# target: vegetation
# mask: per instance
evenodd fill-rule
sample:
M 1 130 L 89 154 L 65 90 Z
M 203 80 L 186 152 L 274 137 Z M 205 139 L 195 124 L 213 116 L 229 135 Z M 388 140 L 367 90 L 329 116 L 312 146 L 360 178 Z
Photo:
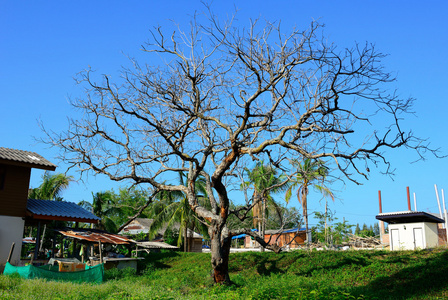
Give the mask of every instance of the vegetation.
M 177 245 L 179 248 L 182 244 L 182 236 L 183 238 L 184 252 L 191 251 L 192 241 L 192 236 L 189 236 L 189 233 L 198 232 L 203 235 L 206 240 L 208 237 L 207 227 L 196 218 L 193 211 L 189 206 L 187 197 L 184 193 L 177 191 L 161 191 L 156 198 L 158 201 L 151 205 L 148 210 L 153 221 L 150 231 L 150 237 L 154 238 L 159 231 L 164 227 L 169 229 L 172 231 L 178 231 L 178 236 Z M 195 182 L 195 191 L 198 202 L 205 206 L 207 206 L 205 179 L 200 175 Z M 179 172 L 179 180 L 180 184 L 187 185 L 187 177 L 183 172 Z
M 100 285 L 63 283 L 40 280 L 23 280 L 14 276 L 0 276 L 0 299 L 135 299 L 318 299 L 446 299 L 448 295 L 448 251 L 443 248 L 431 251 L 412 251 L 400 252 L 378 251 L 315 251 L 311 252 L 299 251 L 277 254 L 266 252 L 235 253 L 230 255 L 229 270 L 234 284 L 229 286 L 214 286 L 210 273 L 210 253 L 183 253 L 179 252 L 151 254 L 140 264 L 141 270 L 138 275 L 130 269 L 122 271 L 115 269 L 106 271 L 106 282 Z
M 214 278 L 217 283 L 230 282 L 228 261 L 232 236 L 242 233 L 250 235 L 267 248 L 278 252 L 276 245 L 270 245 L 249 229 L 229 230 L 227 222 L 231 214 L 243 219 L 252 209 L 254 203 L 247 203 L 242 210 L 234 211 L 230 210 L 231 192 L 239 183 L 236 178 L 250 161 L 267 161 L 281 170 L 290 170 L 289 177 L 294 175 L 290 162 L 292 158 L 316 160 L 334 164 L 343 177 L 356 182 L 361 178 L 366 178 L 372 164 L 387 174 L 393 171 L 385 154 L 387 149 L 403 147 L 414 150 L 421 158 L 426 151 L 435 153 L 424 139 L 419 138 L 401 125 L 404 115 L 412 112 L 413 99 L 399 98 L 400 93 L 388 91 L 388 84 L 395 79 L 385 69 L 382 61 L 385 55 L 377 51 L 372 44 L 356 44 L 346 49 L 339 48 L 325 37 L 320 24 L 312 22 L 308 29 L 283 28 L 278 21 L 244 20 L 246 28 L 233 16 L 226 20 L 219 20 L 206 4 L 206 13 L 194 14 L 188 28 L 156 28 L 149 34 L 150 40 L 142 47 L 148 56 L 146 62 L 131 60 L 129 67 L 124 66 L 120 76 L 96 75 L 89 69 L 79 74 L 78 81 L 85 89 L 85 95 L 70 102 L 74 108 L 80 110 L 79 119 L 70 119 L 67 130 L 60 132 L 47 131 L 46 143 L 61 148 L 63 163 L 80 169 L 82 173 L 102 174 L 113 181 L 144 185 L 152 191 L 147 203 L 161 190 L 183 192 L 197 219 L 209 227 Z M 202 205 L 195 190 L 195 183 L 199 176 L 205 177 L 208 206 Z M 187 185 L 170 183 L 179 171 L 188 174 Z
M 316 212 L 314 217 L 319 220 L 317 225 L 311 229 L 313 238 L 313 242 L 318 241 L 325 244 L 332 245 L 338 245 L 349 240 L 349 234 L 351 234 L 353 225 L 348 224 L 348 220 L 344 220 L 341 222 L 335 222 L 338 218 L 334 217 L 330 210 L 330 213 L 326 212 L 328 214 Z
M 258 229 L 261 237 L 264 237 L 266 227 L 267 219 L 271 212 L 277 215 L 281 220 L 281 211 L 280 206 L 276 203 L 271 194 L 280 192 L 284 189 L 287 182 L 283 176 L 277 175 L 278 171 L 274 166 L 266 164 L 262 161 L 258 161 L 252 169 L 244 168 L 248 181 L 244 182 L 242 186 L 243 189 L 253 188 L 252 202 L 253 204 L 252 212 L 254 228 Z M 284 224 L 280 224 L 279 228 Z
M 297 198 L 303 209 L 303 215 L 306 231 L 306 237 L 307 243 L 310 243 L 309 225 L 308 220 L 307 199 L 310 186 L 321 193 L 324 196 L 328 196 L 334 199 L 334 196 L 330 189 L 324 184 L 327 176 L 328 176 L 328 169 L 321 160 L 314 160 L 307 158 L 301 163 L 297 160 L 292 160 L 292 165 L 297 169 L 297 174 L 292 179 L 289 184 L 289 187 L 284 198 L 288 203 L 294 190 L 297 190 Z
M 73 181 L 73 176 L 67 176 L 61 173 L 53 174 L 49 172 L 45 172 L 42 178 L 42 182 L 39 187 L 30 189 L 28 194 L 28 198 L 31 199 L 49 200 L 62 201 L 63 199 L 61 195 L 64 190 L 69 187 L 69 183 Z

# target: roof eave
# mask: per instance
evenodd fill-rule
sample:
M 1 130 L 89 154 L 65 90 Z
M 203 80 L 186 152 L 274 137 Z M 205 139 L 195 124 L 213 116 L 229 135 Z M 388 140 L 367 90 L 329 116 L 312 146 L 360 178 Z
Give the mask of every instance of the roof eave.
M 56 169 L 56 165 L 51 165 L 53 166 L 47 165 L 37 164 L 22 162 L 12 160 L 4 159 L 0 158 L 0 164 L 17 166 L 22 167 L 33 168 L 51 171 L 55 171 Z

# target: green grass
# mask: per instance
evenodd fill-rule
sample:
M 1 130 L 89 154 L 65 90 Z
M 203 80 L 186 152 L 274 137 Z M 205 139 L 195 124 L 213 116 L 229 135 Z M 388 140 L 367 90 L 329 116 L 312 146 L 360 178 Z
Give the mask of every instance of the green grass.
M 377 251 L 347 251 L 343 252 L 323 251 L 316 252 L 298 251 L 280 254 L 252 252 L 232 254 L 229 267 L 233 284 L 229 286 L 214 286 L 211 277 L 210 254 L 194 253 L 172 253 L 152 254 L 140 265 L 141 269 L 138 275 L 129 270 L 106 270 L 106 282 L 102 284 L 77 284 L 36 280 L 24 280 L 16 276 L 0 276 L 0 299 L 184 299 L 448 299 L 448 250 L 438 249 L 433 251 L 399 252 Z

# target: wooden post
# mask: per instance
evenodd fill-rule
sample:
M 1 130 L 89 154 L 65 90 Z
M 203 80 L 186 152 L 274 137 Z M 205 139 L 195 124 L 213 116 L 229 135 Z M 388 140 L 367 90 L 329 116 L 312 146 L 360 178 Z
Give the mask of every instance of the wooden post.
M 31 256 L 30 265 L 33 265 L 34 257 L 34 253 L 31 253 Z
M 99 252 L 100 260 L 100 264 L 103 264 L 103 260 L 102 249 L 102 244 L 100 240 L 99 243 Z
M 15 246 L 15 242 L 13 242 L 11 246 L 11 247 L 7 261 L 9 264 L 12 256 L 12 254 Z
M 37 234 L 35 246 L 34 255 L 37 259 L 38 257 L 40 245 L 41 233 L 41 223 L 39 220 L 37 230 Z

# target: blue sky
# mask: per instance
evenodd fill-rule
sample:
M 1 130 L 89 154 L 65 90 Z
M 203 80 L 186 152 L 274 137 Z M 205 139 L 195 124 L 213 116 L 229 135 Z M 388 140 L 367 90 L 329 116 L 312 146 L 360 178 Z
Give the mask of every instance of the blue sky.
M 57 151 L 34 141 L 43 135 L 37 124 L 40 119 L 48 129 L 57 131 L 67 128 L 67 116 L 77 116 L 78 112 L 72 110 L 68 102 L 69 97 L 81 96 L 82 90 L 72 79 L 77 73 L 90 66 L 100 73 L 115 74 L 119 68 L 127 63 L 126 55 L 145 58 L 140 51 L 141 45 L 149 38 L 149 30 L 157 25 L 170 26 L 170 19 L 182 25 L 187 25 L 192 14 L 205 10 L 199 1 L 1 1 L 0 6 L 0 87 L 1 117 L 0 146 L 37 152 L 58 165 L 57 172 L 65 172 L 67 168 L 56 160 Z M 281 20 L 284 28 L 295 26 L 306 29 L 313 19 L 325 23 L 325 36 L 341 48 L 353 46 L 355 42 L 363 43 L 367 41 L 375 44 L 378 50 L 389 55 L 383 62 L 387 70 L 394 73 L 399 79 L 390 86 L 398 89 L 401 96 L 418 98 L 414 108 L 415 113 L 405 120 L 404 125 L 414 131 L 417 136 L 428 138 L 432 146 L 448 153 L 446 137 L 448 100 L 445 91 L 448 84 L 446 51 L 448 47 L 448 1 L 248 1 L 216 1 L 212 4 L 215 14 L 222 18 L 232 14 L 237 7 L 239 24 L 249 24 L 249 19 L 261 18 L 273 21 Z M 417 195 L 418 210 L 438 212 L 434 186 L 448 189 L 446 166 L 447 159 L 436 159 L 428 155 L 427 161 L 410 164 L 416 157 L 414 153 L 402 149 L 388 153 L 397 173 L 393 179 L 379 174 L 375 168 L 371 166 L 370 179 L 359 186 L 346 182 L 345 186 L 336 185 L 338 199 L 329 205 L 339 219 L 345 218 L 351 223 L 375 223 L 374 217 L 378 212 L 378 190 L 382 190 L 384 212 L 407 210 L 406 186 Z M 63 196 L 67 201 L 91 200 L 91 192 L 103 191 L 118 186 L 104 178 L 90 176 L 81 183 L 73 183 Z M 318 194 L 310 193 L 309 210 L 324 210 Z M 32 188 L 38 186 L 42 172 L 33 169 L 31 183 Z

